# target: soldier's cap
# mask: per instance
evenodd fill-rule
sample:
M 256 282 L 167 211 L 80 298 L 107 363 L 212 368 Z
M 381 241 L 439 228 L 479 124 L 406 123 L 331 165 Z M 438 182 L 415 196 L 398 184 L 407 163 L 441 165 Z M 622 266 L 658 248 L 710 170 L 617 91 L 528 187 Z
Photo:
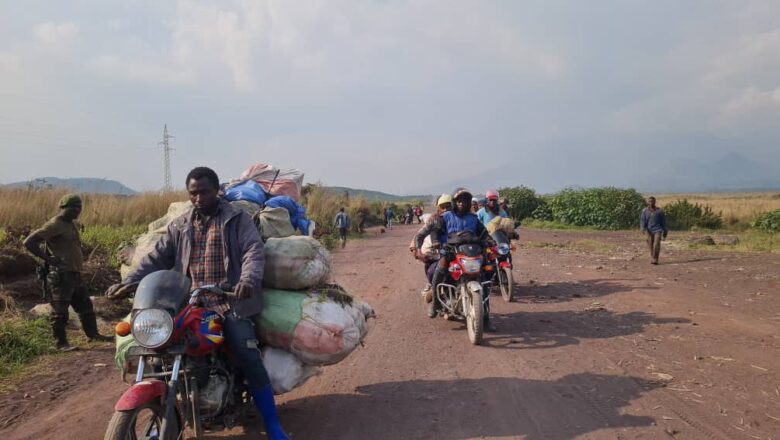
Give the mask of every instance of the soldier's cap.
M 62 209 L 73 206 L 80 205 L 83 203 L 79 195 L 75 194 L 66 194 L 60 199 L 58 207 Z

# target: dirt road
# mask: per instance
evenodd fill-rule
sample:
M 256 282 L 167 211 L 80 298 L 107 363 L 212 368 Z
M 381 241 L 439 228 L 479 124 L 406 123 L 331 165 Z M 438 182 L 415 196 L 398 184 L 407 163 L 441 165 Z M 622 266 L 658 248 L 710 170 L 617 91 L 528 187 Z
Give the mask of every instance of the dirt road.
M 401 226 L 386 234 L 351 243 L 334 253 L 335 280 L 367 299 L 379 313 L 364 346 L 339 365 L 328 367 L 304 386 L 280 398 L 280 414 L 293 439 L 464 439 L 476 438 L 577 439 L 751 439 L 780 438 L 780 255 L 674 250 L 673 243 L 663 248 L 661 266 L 649 266 L 641 239 L 630 233 L 601 233 L 522 231 L 522 248 L 515 253 L 519 299 L 508 305 L 498 295 L 491 298 L 498 333 L 487 335 L 483 346 L 470 346 L 462 323 L 426 318 L 419 292 L 424 282 L 421 265 L 410 258 L 406 246 L 415 228 Z M 112 366 L 111 350 L 72 354 L 65 372 L 41 375 L 23 389 L 0 398 L 0 439 L 101 438 L 117 395 L 125 388 Z M 260 422 L 213 435 L 214 439 L 260 439 Z

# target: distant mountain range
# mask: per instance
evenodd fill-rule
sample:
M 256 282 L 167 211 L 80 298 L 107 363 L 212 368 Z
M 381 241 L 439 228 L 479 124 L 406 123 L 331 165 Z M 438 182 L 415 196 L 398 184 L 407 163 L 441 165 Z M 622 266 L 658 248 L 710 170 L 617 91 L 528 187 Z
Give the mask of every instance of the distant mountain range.
M 115 180 L 92 178 L 69 178 L 43 177 L 21 182 L 16 182 L 0 186 L 7 188 L 34 188 L 38 189 L 53 188 L 66 188 L 81 193 L 111 194 L 116 195 L 134 195 L 139 193 Z
M 348 188 L 349 187 L 342 187 L 324 186 L 324 188 L 329 194 L 336 195 L 342 195 L 346 192 L 351 197 L 362 197 L 369 201 L 394 202 L 413 200 L 427 201 L 433 197 L 432 195 L 410 195 L 402 196 L 394 195 L 378 191 Z

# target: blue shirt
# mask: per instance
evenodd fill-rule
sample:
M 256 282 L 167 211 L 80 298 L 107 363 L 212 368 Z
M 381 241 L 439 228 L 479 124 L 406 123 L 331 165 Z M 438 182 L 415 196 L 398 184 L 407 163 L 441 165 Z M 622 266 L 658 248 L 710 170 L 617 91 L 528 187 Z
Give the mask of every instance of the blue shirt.
M 644 231 L 646 230 L 653 234 L 660 232 L 668 233 L 667 225 L 666 225 L 664 212 L 660 208 L 656 208 L 651 214 L 650 209 L 646 208 L 642 212 L 640 218 L 640 231 Z
M 476 214 L 482 224 L 486 226 L 490 221 L 494 219 L 497 215 L 493 213 L 489 210 L 483 207 L 478 210 L 477 214 Z M 498 216 L 504 218 L 508 218 L 508 214 L 504 210 L 500 210 Z

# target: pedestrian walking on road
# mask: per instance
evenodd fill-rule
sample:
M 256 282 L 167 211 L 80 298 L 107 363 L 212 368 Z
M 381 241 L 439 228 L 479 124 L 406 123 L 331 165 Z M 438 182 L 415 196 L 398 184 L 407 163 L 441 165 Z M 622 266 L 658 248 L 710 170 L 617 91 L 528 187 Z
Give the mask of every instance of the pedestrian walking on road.
M 348 231 L 350 224 L 349 216 L 345 212 L 345 208 L 341 207 L 339 212 L 336 216 L 334 221 L 334 225 L 339 231 L 339 235 L 342 249 L 346 244 L 347 237 Z
M 652 196 L 647 199 L 646 203 L 647 207 L 642 212 L 640 218 L 640 232 L 645 233 L 651 257 L 651 264 L 658 265 L 661 241 L 666 239 L 668 232 L 665 217 L 663 210 L 657 207 L 655 197 Z
M 388 230 L 392 230 L 393 228 L 393 219 L 394 213 L 391 207 L 389 207 L 385 209 L 385 224 Z
M 82 210 L 82 200 L 77 194 L 67 194 L 59 200 L 60 213 L 26 238 L 24 244 L 28 251 L 44 261 L 46 286 L 51 299 L 50 303 L 52 310 L 49 318 L 56 343 L 56 348 L 61 351 L 69 351 L 73 349 L 67 339 L 66 328 L 69 316 L 69 309 L 71 305 L 78 315 L 85 333 L 90 341 L 113 341 L 113 337 L 101 335 L 98 330 L 94 308 L 81 277 L 83 261 L 79 231 L 75 223 Z

